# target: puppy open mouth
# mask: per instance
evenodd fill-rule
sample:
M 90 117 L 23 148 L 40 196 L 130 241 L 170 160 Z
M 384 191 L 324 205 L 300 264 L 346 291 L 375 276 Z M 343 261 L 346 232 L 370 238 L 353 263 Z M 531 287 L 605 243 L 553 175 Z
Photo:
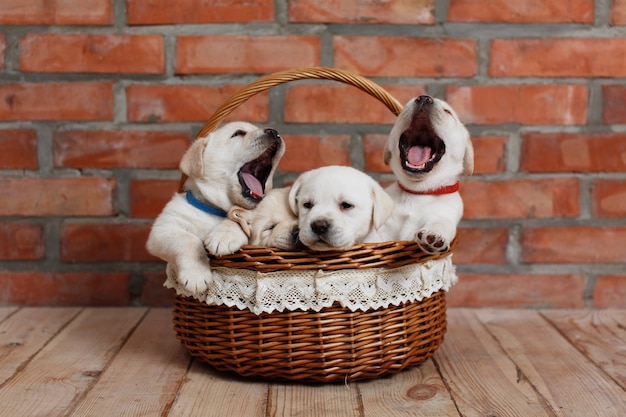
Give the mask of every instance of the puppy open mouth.
M 265 194 L 265 188 L 266 182 L 273 168 L 273 161 L 279 149 L 279 142 L 273 142 L 264 153 L 257 158 L 244 164 L 238 172 L 238 178 L 242 188 L 242 195 L 247 198 L 255 200 L 261 200 Z
M 399 141 L 399 151 L 403 169 L 410 174 L 417 175 L 431 171 L 445 153 L 445 143 L 435 132 L 433 128 L 428 114 L 423 112 L 419 112 L 412 121 L 410 127 L 401 134 Z

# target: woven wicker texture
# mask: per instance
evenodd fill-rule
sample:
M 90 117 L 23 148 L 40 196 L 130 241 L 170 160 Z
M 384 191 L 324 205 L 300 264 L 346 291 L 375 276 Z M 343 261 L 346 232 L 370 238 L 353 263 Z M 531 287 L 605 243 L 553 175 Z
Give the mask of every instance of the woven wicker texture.
M 345 251 L 329 251 L 321 252 L 304 250 L 291 252 L 260 246 L 243 246 L 242 250 L 233 254 L 217 258 L 211 258 L 211 265 L 234 268 L 250 269 L 262 272 L 270 272 L 284 270 L 323 270 L 328 271 L 344 269 L 357 269 L 383 267 L 390 268 L 396 268 L 413 263 L 422 263 L 449 255 L 449 253 L 437 254 L 424 253 L 414 241 L 389 241 L 387 242 L 365 243 L 358 244 Z M 456 238 L 451 245 L 451 250 L 455 249 L 457 242 Z
M 224 306 L 211 306 L 181 295 L 176 296 L 173 314 L 177 337 L 193 356 L 219 370 L 233 371 L 243 376 L 269 379 L 326 382 L 374 378 L 420 364 L 430 357 L 442 342 L 446 327 L 445 291 L 439 291 L 427 299 L 382 309 L 353 312 L 336 304 L 319 312 L 299 311 L 264 313 L 257 315 L 248 310 L 241 310 Z M 394 242 L 358 244 L 347 251 L 316 252 L 310 251 L 289 252 L 258 246 L 245 246 L 233 255 L 211 259 L 211 265 L 231 268 L 248 269 L 264 272 L 312 269 L 333 270 L 383 267 L 391 268 L 440 258 L 450 253 L 433 255 L 424 253 L 415 242 Z M 197 137 L 202 137 L 215 129 L 238 106 L 257 93 L 286 82 L 309 79 L 321 79 L 342 82 L 360 89 L 385 104 L 392 113 L 398 115 L 402 107 L 396 99 L 379 86 L 366 78 L 341 70 L 320 67 L 297 69 L 271 74 L 251 83 L 225 102 L 199 131 Z M 180 185 L 181 192 L 185 178 L 183 174 Z
M 174 327 L 182 343 L 193 357 L 223 371 L 233 371 L 244 377 L 258 377 L 267 379 L 318 382 L 344 381 L 374 378 L 420 364 L 432 356 L 442 342 L 446 327 L 445 292 L 441 291 L 422 301 L 365 312 L 354 312 L 338 307 L 325 308 L 319 313 L 308 312 L 266 313 L 256 315 L 246 310 L 209 306 L 190 298 L 178 297 L 175 302 Z

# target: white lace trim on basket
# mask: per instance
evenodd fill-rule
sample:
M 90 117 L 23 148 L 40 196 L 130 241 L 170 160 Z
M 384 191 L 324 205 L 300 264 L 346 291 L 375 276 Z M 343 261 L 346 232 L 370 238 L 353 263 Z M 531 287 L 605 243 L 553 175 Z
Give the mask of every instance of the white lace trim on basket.
M 193 297 L 210 305 L 224 305 L 241 309 L 248 309 L 255 314 L 299 310 L 312 310 L 317 312 L 336 302 L 352 311 L 382 308 L 407 302 L 419 301 L 440 290 L 448 290 L 458 279 L 450 255 L 446 257 L 417 264 L 411 264 L 397 268 L 344 269 L 335 271 L 307 270 L 294 270 L 263 273 L 251 270 L 221 267 L 212 268 L 212 282 L 203 294 L 194 294 L 185 289 L 178 281 L 175 266 L 168 263 L 165 286 L 176 290 L 179 295 Z

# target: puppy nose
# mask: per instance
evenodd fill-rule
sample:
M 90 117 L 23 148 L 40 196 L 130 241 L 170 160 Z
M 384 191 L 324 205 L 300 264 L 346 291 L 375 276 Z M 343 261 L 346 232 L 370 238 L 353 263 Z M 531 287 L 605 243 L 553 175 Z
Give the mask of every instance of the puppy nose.
M 417 103 L 423 105 L 421 106 L 428 105 L 432 105 L 434 102 L 433 98 L 430 96 L 426 95 L 422 95 L 418 97 L 415 100 Z
M 320 220 L 316 220 L 311 223 L 311 228 L 313 232 L 319 235 L 326 233 L 330 226 L 330 224 L 328 220 L 322 219 L 318 219 Z
M 269 135 L 273 137 L 273 138 L 277 138 L 279 135 L 278 131 L 274 129 L 270 128 L 266 128 L 265 130 L 264 128 L 264 133 Z

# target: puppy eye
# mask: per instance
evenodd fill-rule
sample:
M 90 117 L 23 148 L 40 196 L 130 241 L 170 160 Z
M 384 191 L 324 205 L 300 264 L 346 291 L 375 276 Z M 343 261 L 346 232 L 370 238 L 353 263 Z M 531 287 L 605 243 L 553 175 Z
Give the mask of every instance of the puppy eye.
M 452 112 L 448 109 L 446 108 L 443 109 L 444 111 L 445 112 L 451 116 L 453 116 Z
M 303 206 L 303 208 L 307 209 L 311 209 L 313 207 L 313 203 L 311 202 L 304 202 L 302 206 Z
M 269 225 L 269 226 L 265 228 L 265 231 L 270 231 L 274 229 L 276 225 L 277 224 L 273 224 Z
M 232 134 L 231 138 L 233 138 L 237 136 L 245 136 L 246 134 L 247 133 L 243 130 L 237 130 Z
M 340 204 L 341 210 L 349 210 L 353 208 L 354 206 L 354 205 L 347 202 L 343 202 Z

